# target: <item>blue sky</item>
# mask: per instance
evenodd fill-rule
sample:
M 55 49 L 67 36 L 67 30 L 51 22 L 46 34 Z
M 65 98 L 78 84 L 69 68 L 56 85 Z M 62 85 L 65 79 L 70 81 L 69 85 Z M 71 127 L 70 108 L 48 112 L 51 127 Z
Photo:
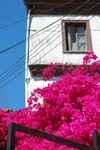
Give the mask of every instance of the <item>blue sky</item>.
M 26 45 L 25 41 L 24 43 L 10 49 L 4 53 L 0 54 L 0 87 L 3 87 L 1 88 L 0 89 L 0 107 L 9 107 L 15 110 L 26 107 L 25 106 L 25 90 L 24 81 L 25 77 L 24 76 L 24 72 L 20 75 L 17 74 L 19 74 L 23 71 L 24 71 L 24 65 L 19 69 L 17 67 L 21 65 L 21 62 L 18 60 L 21 58 L 25 55 L 25 43 Z M 9 0 L 2 0 L 0 4 L 0 51 L 1 51 L 17 43 L 26 38 L 26 29 L 27 19 L 26 21 L 27 15 L 26 8 L 24 4 L 23 0 L 13 0 L 7 1 Z M 26 19 L 25 20 L 19 23 L 13 25 L 8 26 L 10 27 L 2 28 L 10 24 L 14 23 L 24 19 Z M 16 75 L 18 77 L 14 79 L 13 79 Z M 24 61 L 23 59 L 23 65 L 24 63 Z M 15 64 L 16 62 L 16 65 L 13 64 Z

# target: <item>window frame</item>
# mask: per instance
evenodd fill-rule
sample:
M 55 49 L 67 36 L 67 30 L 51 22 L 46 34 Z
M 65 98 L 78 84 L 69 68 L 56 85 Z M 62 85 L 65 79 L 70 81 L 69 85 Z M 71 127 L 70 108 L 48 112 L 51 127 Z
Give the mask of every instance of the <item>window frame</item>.
M 73 53 L 80 53 L 93 52 L 92 42 L 90 28 L 90 21 L 88 20 L 77 20 L 73 21 L 69 20 L 63 20 L 61 21 L 62 31 L 62 41 L 63 53 L 70 53 L 68 52 Z M 75 50 L 68 50 L 67 48 L 67 44 L 66 40 L 67 42 L 66 37 L 66 24 L 71 24 L 75 25 L 82 24 L 82 23 L 86 25 L 86 40 L 87 50 L 77 50 L 79 49 Z

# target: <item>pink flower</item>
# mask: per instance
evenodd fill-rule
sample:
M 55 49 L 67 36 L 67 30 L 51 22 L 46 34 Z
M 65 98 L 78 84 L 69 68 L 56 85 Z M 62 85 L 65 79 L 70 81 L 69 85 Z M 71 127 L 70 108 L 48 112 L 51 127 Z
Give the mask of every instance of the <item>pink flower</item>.
M 68 68 L 67 72 L 65 72 L 65 66 L 62 64 L 52 64 L 48 66 L 48 68 L 43 71 L 43 75 L 45 79 L 49 79 L 55 75 L 56 71 L 62 72 L 60 79 L 52 84 L 49 84 L 48 86 L 41 89 L 39 88 L 35 89 L 29 98 L 28 101 L 29 106 L 26 108 L 12 112 L 7 112 L 1 109 L 0 110 L 0 142 L 4 142 L 6 144 L 7 141 L 8 125 L 11 121 L 28 126 L 29 127 L 48 132 L 49 133 L 80 142 L 89 145 L 93 146 L 92 134 L 95 129 L 98 129 L 100 137 L 100 78 L 100 74 L 97 72 L 100 68 L 100 60 L 96 60 L 97 56 L 92 53 L 88 53 L 84 58 L 82 66 L 77 66 L 74 70 L 73 67 Z M 62 145 L 58 143 L 27 134 L 25 134 L 20 132 L 16 132 L 16 145 L 15 149 L 18 150 L 47 150 L 78 150 L 69 146 Z M 38 96 L 43 98 L 44 103 L 42 106 L 38 101 Z M 95 61 L 91 63 L 91 60 Z

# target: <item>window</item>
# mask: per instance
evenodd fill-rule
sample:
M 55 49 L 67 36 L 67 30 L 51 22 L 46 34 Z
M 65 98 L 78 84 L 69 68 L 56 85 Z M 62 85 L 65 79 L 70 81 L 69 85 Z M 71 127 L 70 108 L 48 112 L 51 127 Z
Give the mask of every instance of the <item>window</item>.
M 83 52 L 92 51 L 92 48 L 91 37 L 89 25 L 89 21 L 79 21 L 75 22 L 75 21 L 70 22 L 66 21 L 62 21 L 62 33 L 63 51 L 66 52 Z

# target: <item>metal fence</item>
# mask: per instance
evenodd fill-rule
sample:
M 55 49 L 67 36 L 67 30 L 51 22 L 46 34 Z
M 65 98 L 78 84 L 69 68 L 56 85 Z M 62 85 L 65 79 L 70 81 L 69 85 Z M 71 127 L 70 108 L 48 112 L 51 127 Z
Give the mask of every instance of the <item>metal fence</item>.
M 36 136 L 42 138 L 52 141 L 60 143 L 58 144 L 68 145 L 72 147 L 77 148 L 84 150 L 100 150 L 100 145 L 99 141 L 98 132 L 97 130 L 94 130 L 93 135 L 93 142 L 94 146 L 93 147 L 85 145 L 75 141 L 67 139 L 57 136 L 41 131 L 31 128 L 27 127 L 23 125 L 18 124 L 13 122 L 12 121 L 9 125 L 8 131 L 8 135 L 7 148 L 6 150 L 14 150 L 15 146 L 15 135 L 16 131 L 19 131 L 24 133 L 28 133 L 28 134 Z

